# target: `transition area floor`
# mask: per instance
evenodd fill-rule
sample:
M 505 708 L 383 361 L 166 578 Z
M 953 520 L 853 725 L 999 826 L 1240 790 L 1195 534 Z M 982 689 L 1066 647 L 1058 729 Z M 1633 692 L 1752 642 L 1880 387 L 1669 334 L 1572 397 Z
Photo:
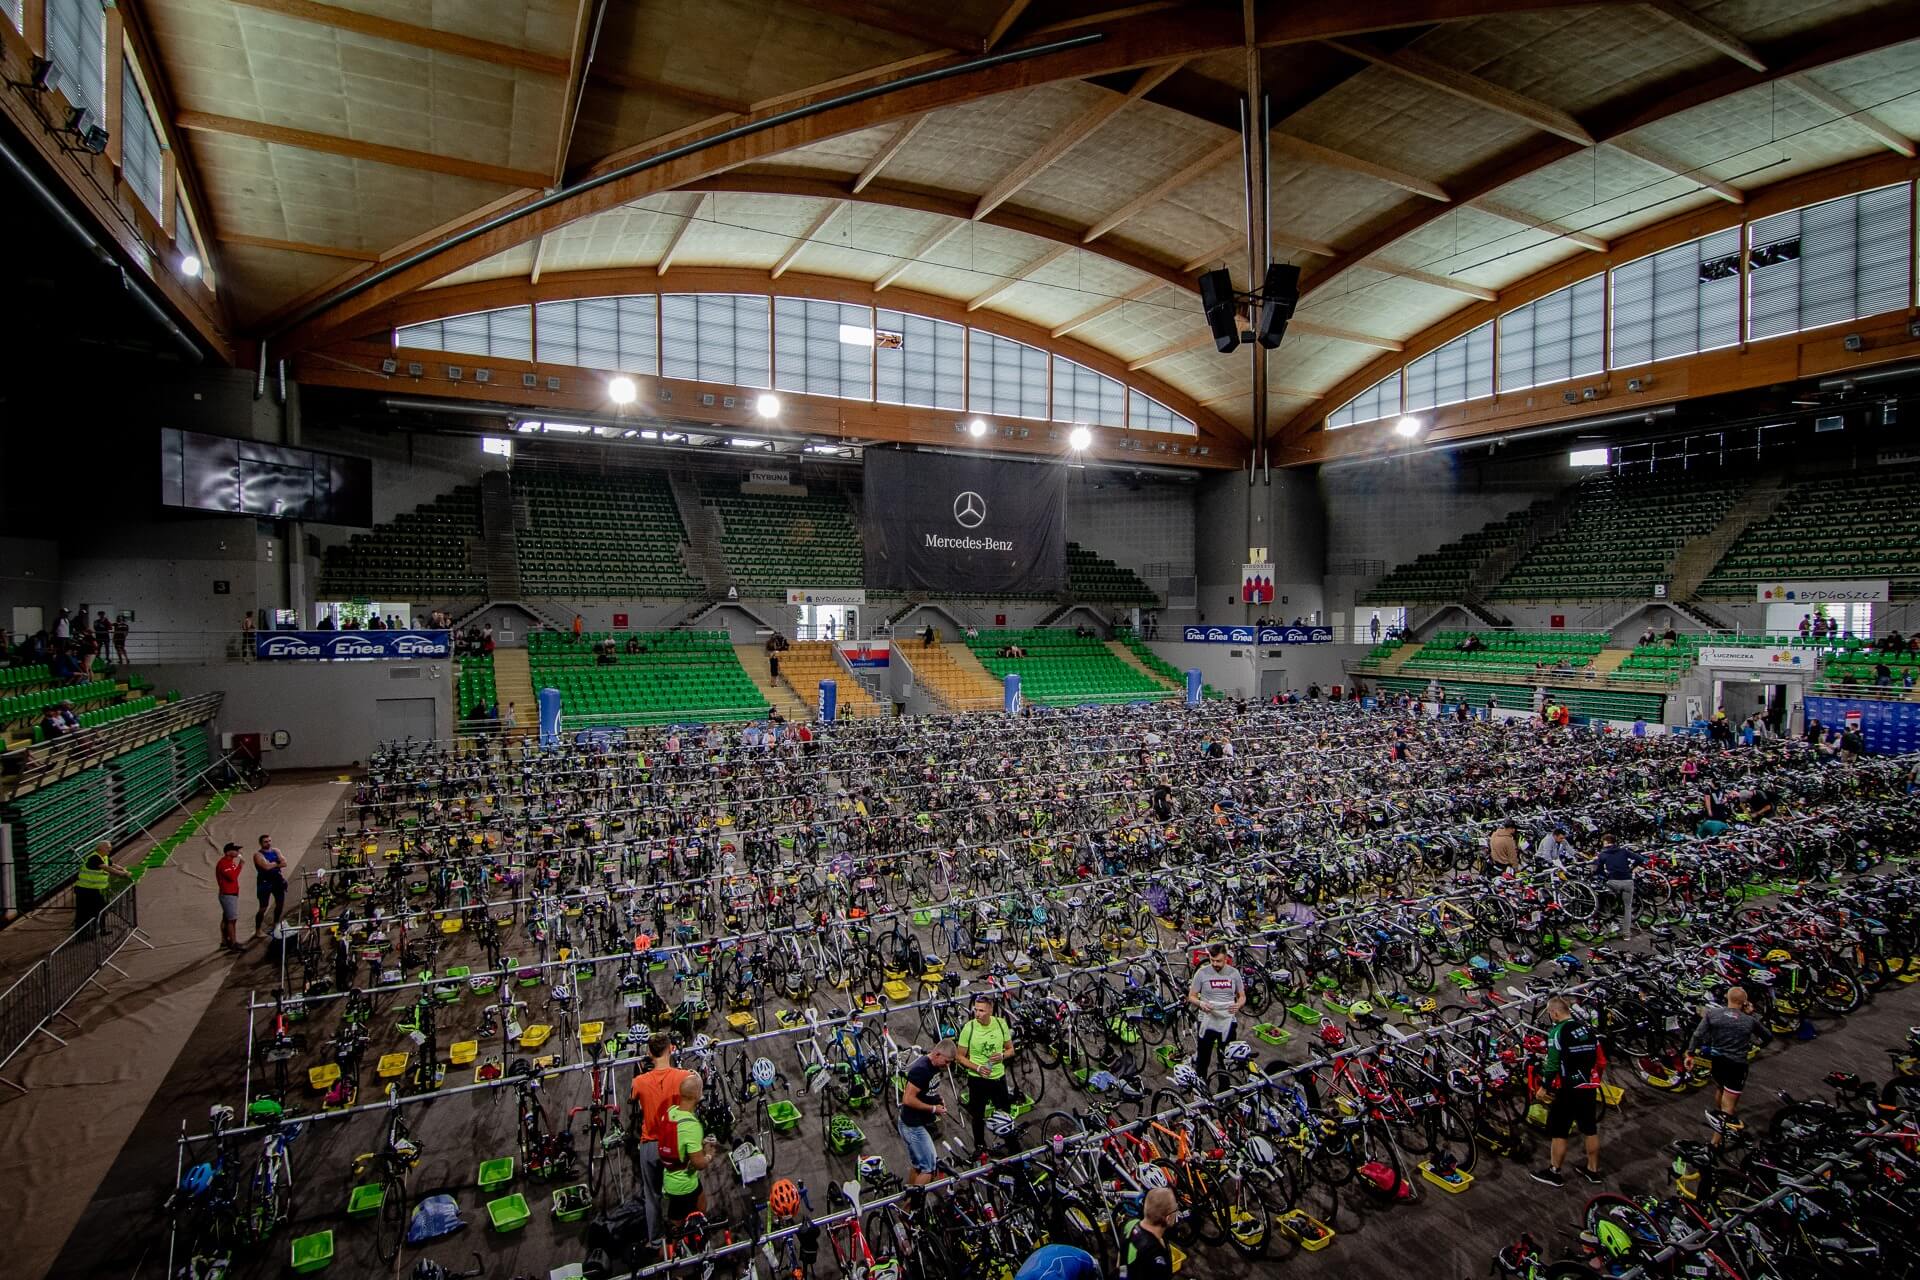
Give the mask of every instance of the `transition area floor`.
M 13 1157 L 18 1212 L 0 1274 L 162 1280 L 167 1271 L 168 1228 L 160 1207 L 176 1176 L 176 1141 L 182 1130 L 203 1131 L 209 1104 L 241 1100 L 249 991 L 269 992 L 277 976 L 259 946 L 232 962 L 216 951 L 210 846 L 271 831 L 288 855 L 317 861 L 345 794 L 333 781 L 276 782 L 258 795 L 237 798 L 193 857 L 189 847 L 141 886 L 142 923 L 156 944 L 153 951 L 132 950 L 107 992 L 85 995 L 72 1011 L 81 1026 L 67 1047 L 36 1048 L 22 1067 L 32 1092 L 0 1101 L 0 1137 Z M 488 1230 L 476 1166 L 485 1158 L 515 1153 L 515 1111 L 510 1089 L 445 1097 L 413 1107 L 414 1131 L 426 1154 L 409 1182 L 414 1198 L 443 1191 L 455 1197 L 469 1226 L 455 1237 L 381 1265 L 370 1226 L 345 1216 L 351 1157 L 377 1147 L 382 1122 L 377 1113 L 308 1127 L 294 1145 L 296 1223 L 260 1255 L 237 1264 L 234 1279 L 285 1276 L 291 1237 L 332 1227 L 338 1244 L 333 1276 L 409 1275 L 422 1256 L 459 1268 L 479 1253 L 492 1280 L 547 1275 L 582 1256 L 583 1227 L 556 1225 L 547 1211 L 548 1185 L 517 1182 L 535 1210 L 526 1229 L 504 1237 Z M 1359 1212 L 1343 1196 L 1332 1247 L 1310 1255 L 1276 1238 L 1267 1256 L 1250 1261 L 1218 1249 L 1196 1254 L 1183 1274 L 1199 1279 L 1280 1275 L 1403 1275 L 1412 1267 L 1433 1278 L 1484 1276 L 1491 1252 L 1524 1230 L 1555 1246 L 1569 1239 L 1589 1188 L 1576 1178 L 1559 1191 L 1529 1180 L 1545 1149 L 1542 1141 L 1523 1161 L 1482 1157 L 1472 1188 L 1454 1197 L 1425 1186 L 1417 1203 Z M 1821 1024 L 1817 1039 L 1771 1048 L 1754 1066 L 1747 1111 L 1758 1125 L 1778 1106 L 1774 1091 L 1818 1092 L 1821 1078 L 1836 1067 L 1884 1078 L 1889 1049 L 1920 1019 L 1920 989 L 1896 985 L 1849 1018 Z M 1671 1096 L 1629 1081 L 1624 1104 L 1602 1122 L 1608 1190 L 1665 1189 L 1670 1141 L 1703 1135 L 1704 1092 Z M 842 1160 L 830 1169 L 814 1139 L 779 1144 L 775 1175 L 805 1178 L 820 1209 L 827 1182 L 848 1175 Z M 905 1156 L 881 1115 L 868 1123 L 873 1149 L 901 1171 Z M 551 1116 L 585 1099 L 578 1074 L 555 1083 L 545 1102 Z M 713 1195 L 715 1212 L 740 1214 L 737 1190 Z M 1060 1085 L 1042 1109 L 1073 1104 Z

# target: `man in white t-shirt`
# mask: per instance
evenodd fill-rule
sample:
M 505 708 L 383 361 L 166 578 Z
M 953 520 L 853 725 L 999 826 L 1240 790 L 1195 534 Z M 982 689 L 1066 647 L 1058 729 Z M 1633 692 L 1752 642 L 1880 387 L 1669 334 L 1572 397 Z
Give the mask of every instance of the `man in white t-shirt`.
M 1195 1062 L 1196 1069 L 1204 1079 L 1208 1071 L 1214 1048 L 1234 1039 L 1236 1018 L 1246 1001 L 1244 977 L 1228 957 L 1228 948 L 1222 943 L 1214 943 L 1209 949 L 1209 961 L 1195 971 L 1189 983 L 1188 1003 L 1199 1009 L 1199 1032 Z

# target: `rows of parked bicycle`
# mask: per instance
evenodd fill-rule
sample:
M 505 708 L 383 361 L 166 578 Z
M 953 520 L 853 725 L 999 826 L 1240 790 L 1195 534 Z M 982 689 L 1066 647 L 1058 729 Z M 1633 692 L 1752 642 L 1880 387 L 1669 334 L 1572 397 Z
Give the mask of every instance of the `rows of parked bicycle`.
M 1753 1050 L 1913 979 L 1920 900 L 1900 871 L 1914 846 L 1906 764 L 1818 761 L 1790 742 L 1724 753 L 1700 743 L 1429 722 L 1312 704 L 1261 709 L 1147 707 L 1013 719 L 836 724 L 805 741 L 760 728 L 601 732 L 546 750 L 527 740 L 393 747 L 377 756 L 278 930 L 274 975 L 256 996 L 244 1093 L 183 1147 L 184 1182 L 170 1197 L 177 1274 L 256 1274 L 285 1255 L 435 1262 L 463 1208 L 518 1236 L 520 1265 L 589 1260 L 595 1272 L 690 1267 L 709 1274 L 1005 1277 L 1036 1252 L 1149 1280 L 1176 1258 L 1327 1248 L 1345 1216 L 1468 1187 L 1479 1160 L 1526 1156 L 1541 1125 L 1564 1140 L 1612 1097 L 1612 1079 L 1681 1092 L 1709 1080 L 1689 1042 L 1701 1009 L 1742 988 Z M 1694 1201 L 1704 1222 L 1732 1202 Z M 1614 1067 L 1588 1071 L 1587 1042 Z M 1654 1220 L 1667 1244 L 1682 1217 Z

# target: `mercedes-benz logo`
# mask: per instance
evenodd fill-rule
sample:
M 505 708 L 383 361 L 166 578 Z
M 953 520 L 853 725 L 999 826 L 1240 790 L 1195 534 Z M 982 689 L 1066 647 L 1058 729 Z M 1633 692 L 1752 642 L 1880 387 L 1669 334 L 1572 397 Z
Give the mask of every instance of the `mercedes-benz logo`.
M 956 522 L 965 528 L 971 529 L 979 527 L 986 519 L 987 509 L 984 498 L 975 491 L 963 491 L 956 496 L 953 506 L 953 514 Z

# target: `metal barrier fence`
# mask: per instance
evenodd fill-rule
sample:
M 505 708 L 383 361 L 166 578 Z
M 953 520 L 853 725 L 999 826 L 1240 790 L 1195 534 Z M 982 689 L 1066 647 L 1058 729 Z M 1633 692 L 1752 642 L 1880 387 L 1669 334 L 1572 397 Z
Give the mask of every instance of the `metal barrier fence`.
M 152 950 L 152 943 L 138 927 L 137 885 L 129 885 L 108 902 L 97 919 L 66 937 L 0 996 L 0 1073 L 38 1033 L 65 1047 L 67 1041 L 49 1029 L 55 1018 L 66 1018 L 65 1009 L 89 984 L 104 988 L 97 975 L 104 968 L 126 976 L 113 959 L 125 946 L 135 941 Z M 1 1073 L 0 1082 L 24 1094 L 28 1087 Z

